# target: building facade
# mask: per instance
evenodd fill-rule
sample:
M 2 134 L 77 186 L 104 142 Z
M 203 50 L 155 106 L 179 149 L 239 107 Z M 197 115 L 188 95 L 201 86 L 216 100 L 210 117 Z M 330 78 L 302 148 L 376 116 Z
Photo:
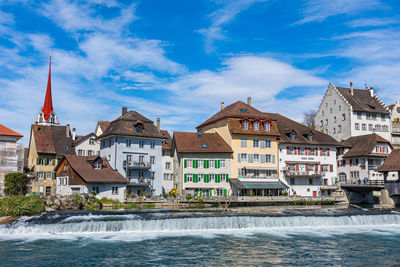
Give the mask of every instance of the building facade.
M 321 103 L 318 110 L 315 120 L 316 129 L 333 137 L 339 142 L 347 139 L 353 136 L 357 136 L 376 133 L 388 140 L 391 140 L 390 121 L 390 115 L 386 106 L 374 92 L 372 87 L 365 89 L 354 89 L 352 83 L 350 88 L 337 87 L 330 83 Z
M 23 144 L 17 144 L 18 140 L 22 138 L 22 135 L 7 127 L 1 124 L 0 125 L 0 196 L 3 196 L 4 192 L 4 180 L 5 176 L 9 173 L 23 173 L 24 148 Z
M 365 183 L 369 181 L 374 181 L 378 180 L 383 181 L 383 174 L 378 172 L 377 170 L 382 164 L 391 152 L 392 151 L 392 147 L 389 141 L 376 134 L 352 137 L 342 143 L 342 147 L 338 149 L 338 178 L 341 183 Z
M 202 133 L 174 132 L 173 143 L 172 147 L 174 163 L 174 174 L 176 187 L 180 195 L 214 196 L 230 196 L 232 192 L 229 180 L 231 168 L 232 150 L 226 142 L 216 133 Z
M 163 177 L 162 174 L 162 143 L 165 138 L 156 127 L 152 121 L 135 111 L 128 111 L 124 106 L 121 116 L 111 122 L 109 127 L 96 139 L 100 141 L 100 155 L 108 160 L 111 167 L 119 171 L 126 179 L 130 181 L 127 186 L 128 193 L 140 194 L 147 193 L 158 195 L 162 194 Z
M 126 185 L 128 182 L 119 172 L 112 169 L 106 160 L 106 159 L 99 156 L 87 156 L 65 155 L 55 168 L 57 180 L 57 185 L 56 194 L 59 195 L 88 194 L 95 193 L 98 199 L 106 198 L 125 202 L 126 196 Z
M 273 113 L 267 113 L 268 116 L 276 120 L 280 134 L 279 151 L 279 175 L 286 183 L 289 187 L 288 191 L 289 195 L 314 196 L 329 195 L 338 188 L 335 186 L 337 177 L 336 154 L 336 148 L 341 145 L 335 139 L 328 135 L 305 126 L 279 114 Z
M 76 155 L 83 156 L 89 156 L 100 155 L 100 145 L 99 141 L 96 140 L 96 136 L 94 133 L 90 133 L 84 136 L 76 136 L 75 133 L 75 127 L 72 134 L 72 138 L 74 142 L 75 152 Z
M 247 104 L 240 101 L 238 101 L 226 107 L 222 102 L 220 111 L 197 127 L 198 131 L 202 133 L 218 133 L 233 150 L 233 158 L 231 166 L 231 176 L 230 181 L 232 185 L 232 191 L 234 195 L 249 196 L 255 196 L 276 195 L 280 194 L 287 186 L 279 180 L 278 171 L 278 139 L 280 135 L 275 120 L 251 106 L 251 99 L 249 96 Z
M 400 101 L 396 101 L 396 103 L 390 106 L 389 105 L 389 109 L 391 120 L 391 144 L 396 147 L 399 148 L 400 146 Z
M 174 163 L 172 155 L 172 139 L 170 135 L 167 130 L 160 130 L 161 134 L 165 137 L 165 139 L 162 144 L 162 162 L 163 184 L 163 189 L 162 190 L 164 194 L 168 194 L 174 187 Z M 157 123 L 158 127 L 159 123 Z

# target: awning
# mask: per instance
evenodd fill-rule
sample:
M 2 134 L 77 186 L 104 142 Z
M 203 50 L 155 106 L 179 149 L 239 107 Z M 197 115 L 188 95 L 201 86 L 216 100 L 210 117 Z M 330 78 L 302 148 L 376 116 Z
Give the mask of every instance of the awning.
M 283 189 L 287 188 L 287 186 L 279 181 L 273 182 L 266 181 L 264 182 L 246 181 L 242 181 L 236 178 L 230 178 L 229 180 L 233 185 L 239 189 Z
M 250 170 L 277 170 L 277 168 L 275 167 L 267 167 L 251 166 L 246 166 L 243 168 Z

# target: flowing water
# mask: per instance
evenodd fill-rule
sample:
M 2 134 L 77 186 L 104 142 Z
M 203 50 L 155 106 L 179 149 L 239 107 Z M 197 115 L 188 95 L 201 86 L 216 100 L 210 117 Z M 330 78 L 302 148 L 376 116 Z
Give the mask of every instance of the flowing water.
M 247 213 L 232 213 L 223 215 L 213 212 L 172 212 L 168 211 L 128 212 L 70 212 L 50 213 L 32 217 L 24 217 L 9 225 L 0 225 L 0 265 L 9 266 L 56 266 L 137 265 L 141 266 L 168 265 L 205 265 L 209 266 L 240 265 L 319 266 L 323 265 L 346 266 L 391 266 L 400 265 L 400 214 L 392 212 L 377 212 L 346 209 L 342 210 L 326 209 L 325 210 L 280 212 L 267 215 Z

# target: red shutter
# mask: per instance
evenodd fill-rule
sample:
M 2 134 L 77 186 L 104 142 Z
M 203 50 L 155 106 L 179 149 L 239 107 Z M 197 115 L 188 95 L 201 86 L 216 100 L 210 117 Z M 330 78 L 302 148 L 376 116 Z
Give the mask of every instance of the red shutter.
M 337 167 L 341 166 L 340 165 L 340 162 L 338 160 L 337 162 Z
M 331 149 L 327 148 L 327 156 L 330 156 L 330 150 Z
M 287 154 L 290 154 L 290 149 L 288 145 L 287 148 Z
M 318 148 L 315 148 L 315 155 L 318 156 Z
M 356 159 L 356 166 L 360 165 L 359 164 L 358 159 Z
M 300 155 L 300 147 L 296 148 L 298 149 L 298 155 Z
M 330 168 L 330 172 L 333 172 L 333 165 L 331 163 Z
M 315 165 L 315 172 L 318 172 L 318 165 Z
M 323 171 L 323 165 L 320 165 L 320 171 Z
M 308 164 L 305 164 L 305 168 L 307 172 L 309 170 L 308 166 L 309 168 Z
M 321 157 L 323 154 L 323 150 L 324 149 L 320 148 L 320 153 Z
M 343 165 L 345 168 L 346 164 L 346 160 L 343 160 Z
M 349 165 L 352 166 L 352 160 L 350 158 L 349 163 Z
M 296 163 L 296 171 L 299 171 L 299 165 L 300 164 Z

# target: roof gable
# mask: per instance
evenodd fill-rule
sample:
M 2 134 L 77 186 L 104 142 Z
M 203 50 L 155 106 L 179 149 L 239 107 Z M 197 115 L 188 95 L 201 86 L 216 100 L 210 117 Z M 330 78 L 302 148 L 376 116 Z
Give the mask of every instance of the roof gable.
M 67 126 L 45 125 L 39 125 L 33 124 L 31 128 L 35 141 L 37 153 L 53 154 L 62 155 L 66 154 L 70 154 L 75 155 L 75 150 L 73 146 L 73 141 L 70 132 L 68 137 L 66 134 L 67 130 Z
M 17 137 L 19 139 L 23 137 L 24 136 L 15 131 L 1 124 L 0 125 L 0 136 L 8 136 Z
M 353 89 L 353 96 L 351 93 L 351 88 L 337 87 L 336 88 L 339 92 L 347 101 L 352 107 L 354 111 L 358 111 L 374 113 L 380 113 L 389 114 L 385 106 L 381 100 L 375 96 L 371 97 L 369 90 L 357 89 Z
M 232 149 L 218 133 L 206 133 L 184 132 L 174 132 L 173 143 L 173 147 L 176 148 L 178 153 L 233 153 Z
M 385 143 L 390 145 L 390 142 L 385 139 L 382 137 L 376 134 L 369 134 L 367 135 L 357 136 L 351 137 L 343 142 L 343 146 L 346 147 L 350 147 L 349 151 L 343 155 L 344 158 L 353 157 L 366 156 L 370 155 L 373 150 L 378 143 Z

